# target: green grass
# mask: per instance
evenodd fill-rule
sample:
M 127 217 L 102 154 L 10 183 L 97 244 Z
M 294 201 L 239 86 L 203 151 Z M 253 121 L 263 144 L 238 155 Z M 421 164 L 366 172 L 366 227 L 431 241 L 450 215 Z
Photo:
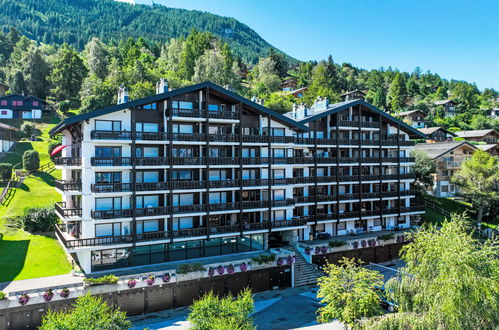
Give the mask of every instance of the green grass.
M 424 222 L 433 224 L 437 225 L 441 225 L 443 222 L 447 217 L 439 212 L 436 211 L 430 208 L 426 207 L 425 212 L 425 213 L 422 217 Z
M 71 272 L 71 266 L 67 259 L 64 252 L 56 240 L 49 237 L 38 235 L 33 235 L 23 232 L 19 232 L 14 235 L 4 236 L 0 243 L 0 280 L 2 282 L 25 279 L 57 275 L 65 274 Z
M 26 208 L 40 206 L 51 206 L 55 202 L 61 200 L 61 196 L 55 191 L 54 181 L 61 178 L 61 170 L 54 170 L 49 173 L 38 173 L 26 178 L 22 186 L 14 190 L 13 196 L 6 205 L 0 207 L 0 282 L 64 274 L 70 272 L 71 266 L 62 248 L 54 238 L 41 235 L 33 235 L 22 230 L 15 232 L 5 232 L 5 218 L 22 215 Z M 41 166 L 51 160 L 46 149 L 51 141 L 48 132 L 54 123 L 58 122 L 58 118 L 46 118 L 44 123 L 38 122 L 38 128 L 43 132 L 38 140 L 33 142 L 27 141 L 21 141 L 7 154 L 2 158 L 0 162 L 9 162 L 14 165 L 21 162 L 22 153 L 27 150 L 33 149 L 39 152 Z M 15 120 L 1 120 L 13 126 L 20 126 L 20 123 Z
M 471 212 L 472 210 L 471 204 L 466 202 L 448 198 L 431 196 L 429 195 L 424 195 L 425 200 L 451 213 L 461 213 L 465 211 Z

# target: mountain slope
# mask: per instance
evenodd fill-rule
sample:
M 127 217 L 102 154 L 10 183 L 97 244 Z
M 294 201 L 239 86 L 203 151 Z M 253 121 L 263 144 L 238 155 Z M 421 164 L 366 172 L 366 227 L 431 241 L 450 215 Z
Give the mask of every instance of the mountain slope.
M 209 13 L 197 11 L 171 8 L 159 5 L 131 5 L 110 0 L 52 0 L 48 1 L 32 0 L 0 0 L 0 28 L 4 29 L 13 26 L 32 39 L 48 43 L 55 43 L 60 44 L 65 42 L 81 50 L 92 37 L 96 36 L 104 41 L 124 39 L 130 37 L 142 37 L 146 39 L 157 41 L 166 41 L 172 38 L 188 34 L 190 30 L 194 28 L 201 31 L 209 31 L 227 41 L 235 53 L 243 58 L 246 62 L 253 63 L 260 57 L 266 55 L 269 48 L 273 47 L 263 39 L 252 29 L 233 18 L 223 17 Z

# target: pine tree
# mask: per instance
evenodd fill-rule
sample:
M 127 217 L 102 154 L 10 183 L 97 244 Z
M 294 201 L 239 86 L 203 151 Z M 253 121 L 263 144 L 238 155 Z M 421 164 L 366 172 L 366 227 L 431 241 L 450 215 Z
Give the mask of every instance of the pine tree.
M 405 98 L 407 94 L 405 82 L 402 73 L 397 72 L 394 77 L 393 81 L 390 85 L 387 98 L 388 98 L 388 103 L 392 111 L 398 111 L 402 110 L 405 104 Z
M 77 52 L 66 44 L 64 44 L 58 51 L 56 55 L 51 76 L 51 80 L 54 86 L 51 92 L 53 93 L 57 100 L 70 100 L 76 98 L 80 90 L 83 81 L 87 73 L 87 69 L 85 67 L 81 58 Z

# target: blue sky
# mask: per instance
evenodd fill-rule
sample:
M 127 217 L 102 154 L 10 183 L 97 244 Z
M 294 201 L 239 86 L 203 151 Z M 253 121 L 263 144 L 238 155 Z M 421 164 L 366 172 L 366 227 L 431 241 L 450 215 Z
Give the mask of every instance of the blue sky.
M 251 27 L 272 45 L 301 60 L 321 60 L 331 53 L 336 63 L 349 62 L 356 66 L 369 69 L 391 66 L 406 71 L 412 71 L 416 66 L 435 72 L 448 79 L 466 80 L 477 84 L 480 89 L 491 87 L 499 91 L 499 0 L 355 0 L 313 0 L 309 1 L 245 0 L 155 0 L 155 2 L 172 7 L 200 10 L 235 18 Z M 145 4 L 151 0 L 136 0 Z

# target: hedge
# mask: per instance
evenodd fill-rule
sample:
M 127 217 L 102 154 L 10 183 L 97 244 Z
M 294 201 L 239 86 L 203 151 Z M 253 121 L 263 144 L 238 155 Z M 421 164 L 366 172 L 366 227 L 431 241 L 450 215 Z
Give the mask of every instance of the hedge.
M 8 163 L 0 163 L 0 178 L 5 181 L 9 181 L 12 177 L 12 172 L 13 168 L 12 164 Z
M 37 151 L 33 150 L 28 150 L 26 151 L 25 151 L 22 157 L 23 167 L 25 170 L 30 171 L 36 171 L 39 169 L 40 165 L 40 161 L 39 154 Z
M 118 277 L 114 275 L 107 275 L 102 277 L 96 278 L 86 278 L 83 280 L 85 284 L 87 284 L 91 286 L 105 285 L 108 284 L 116 284 L 118 281 Z

